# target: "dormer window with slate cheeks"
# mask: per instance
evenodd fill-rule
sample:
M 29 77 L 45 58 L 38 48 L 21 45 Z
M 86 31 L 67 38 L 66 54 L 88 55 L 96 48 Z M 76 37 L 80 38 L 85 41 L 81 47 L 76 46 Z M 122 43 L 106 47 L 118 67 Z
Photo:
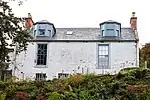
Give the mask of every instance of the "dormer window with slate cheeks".
M 56 30 L 53 24 L 47 21 L 43 20 L 43 21 L 36 22 L 34 25 L 34 32 L 33 30 L 34 34 L 33 34 L 35 38 L 36 39 L 40 39 L 41 40 L 42 39 L 43 40 L 52 38 L 55 34 L 56 32 Z
M 121 33 L 121 24 L 117 22 L 109 20 L 109 21 L 104 22 L 100 24 L 101 34 L 102 37 L 120 37 Z

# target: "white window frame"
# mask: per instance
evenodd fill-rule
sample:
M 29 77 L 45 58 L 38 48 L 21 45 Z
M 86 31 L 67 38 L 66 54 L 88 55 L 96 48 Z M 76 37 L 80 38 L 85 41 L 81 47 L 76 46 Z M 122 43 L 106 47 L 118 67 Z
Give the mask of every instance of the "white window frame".
M 109 56 L 110 58 L 109 49 L 109 44 L 98 44 L 98 69 L 109 69 L 110 68 L 109 63 Z M 106 59 L 101 59 L 101 60 L 99 59 L 104 57 Z

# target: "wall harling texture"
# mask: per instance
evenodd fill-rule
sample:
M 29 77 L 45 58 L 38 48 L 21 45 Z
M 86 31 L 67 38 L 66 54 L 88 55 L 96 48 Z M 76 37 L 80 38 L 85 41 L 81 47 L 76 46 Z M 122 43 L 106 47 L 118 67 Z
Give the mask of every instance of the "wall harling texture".
M 109 61 L 110 69 L 98 69 L 98 46 L 99 42 L 51 42 L 47 43 L 48 45 L 48 50 L 47 55 L 48 53 L 47 60 L 47 65 L 45 66 L 37 66 L 36 63 L 37 43 L 33 42 L 35 43 L 30 43 L 28 47 L 28 50 L 25 55 L 25 53 L 21 53 L 17 58 L 17 63 L 21 64 L 24 66 L 20 66 L 18 71 L 17 69 L 16 72 L 16 76 L 20 77 L 21 79 L 23 75 L 20 73 L 23 72 L 24 74 L 24 78 L 35 79 L 35 74 L 38 73 L 46 73 L 47 77 L 47 79 L 51 79 L 57 77 L 59 72 L 60 74 L 63 70 L 63 73 L 72 73 L 70 74 L 77 73 L 84 73 L 82 74 L 90 73 L 94 73 L 98 74 L 103 73 L 107 73 L 114 74 L 120 71 L 122 68 L 134 66 L 138 66 L 139 60 L 138 54 L 137 47 L 135 42 L 120 42 L 102 43 L 105 44 L 109 44 Z

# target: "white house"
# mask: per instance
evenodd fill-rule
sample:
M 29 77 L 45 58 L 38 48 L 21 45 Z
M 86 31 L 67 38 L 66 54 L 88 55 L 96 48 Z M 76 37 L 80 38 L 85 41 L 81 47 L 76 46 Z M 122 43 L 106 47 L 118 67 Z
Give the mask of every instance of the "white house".
M 126 28 L 122 28 L 121 23 L 110 20 L 99 24 L 100 27 L 96 28 L 55 28 L 53 24 L 45 20 L 34 23 L 32 35 L 35 38 L 29 43 L 27 53 L 23 52 L 17 56 L 16 64 L 20 65 L 16 71 L 15 70 L 15 75 L 20 78 L 40 79 L 51 79 L 55 78 L 66 77 L 71 74 L 79 73 L 84 74 L 92 73 L 99 74 L 103 74 L 107 73 L 114 74 L 118 72 L 122 69 L 128 67 L 135 67 L 139 66 L 139 42 L 137 30 L 136 25 L 137 17 L 135 17 L 133 12 L 133 15 L 130 20 L 131 27 Z

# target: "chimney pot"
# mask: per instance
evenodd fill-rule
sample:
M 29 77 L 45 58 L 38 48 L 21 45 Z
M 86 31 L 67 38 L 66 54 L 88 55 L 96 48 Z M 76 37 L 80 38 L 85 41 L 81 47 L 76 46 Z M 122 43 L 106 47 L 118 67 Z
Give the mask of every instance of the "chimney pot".
M 133 12 L 132 13 L 132 17 L 135 17 L 135 14 L 137 13 Z
M 133 30 L 137 30 L 137 17 L 135 17 L 135 12 L 132 12 L 132 17 L 130 19 L 130 23 L 131 27 Z

